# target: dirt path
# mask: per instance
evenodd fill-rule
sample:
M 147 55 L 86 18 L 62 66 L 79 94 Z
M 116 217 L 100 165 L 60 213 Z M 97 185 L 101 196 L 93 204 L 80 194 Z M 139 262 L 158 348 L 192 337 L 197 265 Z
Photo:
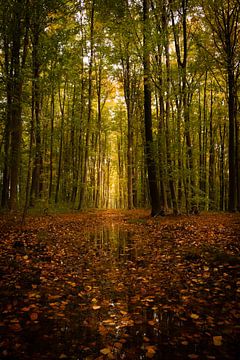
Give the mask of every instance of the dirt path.
M 1 251 L 0 269 L 1 273 L 1 287 L 0 356 L 4 359 L 19 360 L 92 359 L 164 359 L 239 359 L 239 305 L 240 289 L 239 268 L 240 215 L 236 214 L 204 214 L 197 216 L 170 217 L 151 219 L 146 211 L 90 211 L 86 213 L 28 218 L 24 230 L 19 228 L 17 218 L 5 218 L 0 219 Z

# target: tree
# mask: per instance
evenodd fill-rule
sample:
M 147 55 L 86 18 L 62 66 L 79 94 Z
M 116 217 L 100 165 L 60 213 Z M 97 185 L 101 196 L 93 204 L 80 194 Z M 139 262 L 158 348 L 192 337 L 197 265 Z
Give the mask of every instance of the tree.
M 149 0 L 143 0 L 143 57 L 144 79 L 144 116 L 145 130 L 146 142 L 145 146 L 146 156 L 146 160 L 148 172 L 148 181 L 150 194 L 151 206 L 152 206 L 151 215 L 155 216 L 159 214 L 161 210 L 161 206 L 158 186 L 157 181 L 157 176 L 156 165 L 155 160 L 153 154 L 153 145 L 152 122 L 152 112 L 151 108 L 152 104 L 151 99 L 151 84 L 150 61 L 150 46 L 149 39 L 150 35 L 149 30 Z
M 3 41 L 4 63 L 6 90 L 7 97 L 5 127 L 5 161 L 3 181 L 2 200 L 2 206 L 8 206 L 12 210 L 16 210 L 18 203 L 18 193 L 19 175 L 21 151 L 22 133 L 22 94 L 24 77 L 24 69 L 26 64 L 29 35 L 29 0 L 24 1 L 16 0 L 9 4 L 5 2 L 1 2 L 2 17 L 4 18 L 1 29 Z
M 239 0 L 222 0 L 218 1 L 214 0 L 209 1 L 202 1 L 203 9 L 205 14 L 205 18 L 211 30 L 213 43 L 218 55 L 213 54 L 213 56 L 219 65 L 225 69 L 227 77 L 227 92 L 228 108 L 229 130 L 229 143 L 228 147 L 229 169 L 229 180 L 228 209 L 231 211 L 235 211 L 238 203 L 238 209 L 239 207 L 239 193 L 235 190 L 239 189 L 239 184 L 237 187 L 237 179 L 239 182 L 239 171 L 236 166 L 239 162 L 239 153 L 236 149 L 240 142 L 236 135 L 239 134 L 239 124 L 237 120 L 237 92 L 239 73 L 239 59 L 240 53 L 239 38 L 240 24 L 239 20 L 240 14 Z

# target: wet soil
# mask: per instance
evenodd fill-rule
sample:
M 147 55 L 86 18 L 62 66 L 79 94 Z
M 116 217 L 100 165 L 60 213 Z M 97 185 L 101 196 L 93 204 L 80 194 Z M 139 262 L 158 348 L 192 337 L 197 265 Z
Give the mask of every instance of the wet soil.
M 240 267 L 239 249 L 240 231 L 240 214 L 202 214 L 198 216 L 187 216 L 150 218 L 147 211 L 90 211 L 85 213 L 31 217 L 27 219 L 25 226 L 21 228 L 18 217 L 3 216 L 0 221 L 1 249 L 0 267 L 1 273 L 1 286 L 0 355 L 2 359 L 27 360 L 83 359 L 87 360 L 122 359 L 158 359 L 162 360 L 183 359 L 239 359 L 240 309 L 239 305 L 240 289 L 239 271 Z

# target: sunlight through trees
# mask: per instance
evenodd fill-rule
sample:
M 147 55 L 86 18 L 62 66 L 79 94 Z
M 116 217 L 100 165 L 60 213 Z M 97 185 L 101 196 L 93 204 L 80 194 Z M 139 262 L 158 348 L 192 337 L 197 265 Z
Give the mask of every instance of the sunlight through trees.
M 152 215 L 169 212 L 177 213 L 204 210 L 240 210 L 240 137 L 239 102 L 240 46 L 239 41 L 240 21 L 240 8 L 238 0 L 173 0 L 123 0 L 119 1 L 87 0 L 83 1 L 15 0 L 8 2 L 0 0 L 1 19 L 0 28 L 0 70 L 1 74 L 0 95 L 0 183 L 2 209 L 57 208 L 73 209 L 98 208 L 125 208 L 152 207 Z

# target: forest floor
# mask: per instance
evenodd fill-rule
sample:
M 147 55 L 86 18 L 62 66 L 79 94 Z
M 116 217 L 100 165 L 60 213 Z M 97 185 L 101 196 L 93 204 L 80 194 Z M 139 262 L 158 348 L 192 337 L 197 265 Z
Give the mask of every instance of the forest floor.
M 240 214 L 202 214 L 194 216 L 171 216 L 150 218 L 147 211 L 138 210 L 128 211 L 107 211 L 28 217 L 23 230 L 17 217 L 2 216 L 0 220 L 1 252 L 0 256 L 1 283 L 0 358 L 12 360 L 53 360 L 57 359 L 88 360 L 123 359 L 127 360 L 144 359 L 174 360 L 179 359 L 239 359 L 240 329 L 240 259 L 239 255 L 240 241 Z

